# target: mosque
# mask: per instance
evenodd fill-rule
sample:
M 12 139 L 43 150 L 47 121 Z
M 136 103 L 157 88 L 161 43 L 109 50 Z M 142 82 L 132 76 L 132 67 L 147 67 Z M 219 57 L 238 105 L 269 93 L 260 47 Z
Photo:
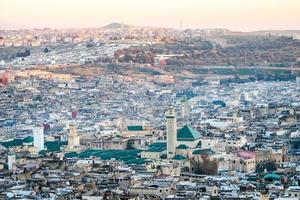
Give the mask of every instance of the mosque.
M 142 152 L 142 157 L 146 158 L 159 159 L 166 150 L 167 158 L 170 159 L 175 159 L 179 157 L 184 158 L 182 157 L 188 158 L 199 155 L 206 154 L 215 154 L 211 149 L 217 145 L 217 142 L 211 139 L 204 138 L 200 132 L 185 124 L 182 128 L 178 129 L 177 125 L 176 112 L 174 108 L 170 107 L 166 112 L 165 117 L 166 115 L 166 133 L 167 137 L 166 141 L 166 149 L 162 148 L 165 144 L 163 142 L 154 144 L 150 146 L 150 148 L 146 151 Z

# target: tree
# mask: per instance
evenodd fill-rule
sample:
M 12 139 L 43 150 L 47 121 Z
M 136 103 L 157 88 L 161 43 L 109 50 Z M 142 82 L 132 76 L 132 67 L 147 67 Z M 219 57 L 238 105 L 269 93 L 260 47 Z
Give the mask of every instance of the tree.
M 191 166 L 193 167 L 195 174 L 202 174 L 213 175 L 217 174 L 218 170 L 218 163 L 216 159 L 212 159 L 210 158 L 206 155 L 201 155 L 201 159 L 199 159 L 193 158 L 191 161 Z

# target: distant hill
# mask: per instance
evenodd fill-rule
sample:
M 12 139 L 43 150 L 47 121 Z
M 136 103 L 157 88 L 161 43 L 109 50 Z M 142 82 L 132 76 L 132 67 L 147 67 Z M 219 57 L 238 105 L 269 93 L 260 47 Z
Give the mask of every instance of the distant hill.
M 111 23 L 105 26 L 101 27 L 101 29 L 113 29 L 128 28 L 132 27 L 134 26 L 127 25 L 120 23 L 119 23 L 113 22 L 115 23 Z
M 282 35 L 286 36 L 291 35 L 300 34 L 300 30 L 260 30 L 262 31 L 257 31 L 249 32 L 249 34 L 264 35 L 269 35 L 267 34 L 276 35 L 280 35 L 278 36 Z

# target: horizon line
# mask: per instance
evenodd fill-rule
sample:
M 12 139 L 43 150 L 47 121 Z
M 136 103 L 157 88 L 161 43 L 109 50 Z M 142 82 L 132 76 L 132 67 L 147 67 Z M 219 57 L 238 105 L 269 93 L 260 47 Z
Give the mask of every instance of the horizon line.
M 160 26 L 144 25 L 140 25 L 124 24 L 126 26 L 130 26 L 138 28 L 159 28 L 166 29 L 185 30 L 189 30 L 187 29 L 194 30 L 227 30 L 233 32 L 240 32 L 247 33 L 254 32 L 273 31 L 300 31 L 300 27 L 299 29 L 292 29 L 294 28 L 288 29 L 276 29 L 272 28 L 268 29 L 263 29 L 243 30 L 237 30 L 224 27 L 214 27 L 200 28 L 190 27 L 182 28 L 167 26 Z M 83 26 L 73 27 L 69 26 L 63 27 L 54 27 L 48 26 L 43 27 L 39 26 L 31 27 L 24 27 L 12 28 L 0 27 L 0 31 L 14 31 L 31 30 L 38 29 L 36 30 L 49 29 L 57 30 L 80 29 L 100 29 L 112 24 L 122 24 L 121 22 L 112 22 L 101 26 Z

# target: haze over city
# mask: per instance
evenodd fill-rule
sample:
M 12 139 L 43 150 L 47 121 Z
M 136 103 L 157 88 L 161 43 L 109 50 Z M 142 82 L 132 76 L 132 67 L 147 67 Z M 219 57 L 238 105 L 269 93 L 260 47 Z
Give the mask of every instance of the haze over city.
M 29 200 L 299 200 L 300 192 L 300 0 L 0 0 L 0 199 L 14 200 L 18 199 Z
M 124 22 L 125 24 L 145 26 L 165 27 L 180 28 L 224 28 L 239 31 L 268 30 L 284 30 L 282 29 L 296 30 L 300 29 L 300 1 L 296 0 L 211 0 L 209 1 L 203 0 L 136 0 L 54 0 L 1 0 L 0 17 L 0 29 L 42 28 L 46 27 L 55 28 L 71 28 L 94 27 L 100 27 L 113 22 Z

